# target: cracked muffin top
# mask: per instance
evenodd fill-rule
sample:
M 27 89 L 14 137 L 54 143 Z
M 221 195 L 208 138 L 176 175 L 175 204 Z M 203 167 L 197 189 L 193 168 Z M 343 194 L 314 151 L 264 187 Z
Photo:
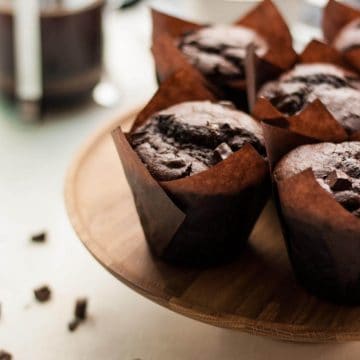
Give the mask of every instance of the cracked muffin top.
M 294 115 L 301 111 L 310 103 L 318 99 L 323 103 L 334 117 L 345 129 L 349 133 L 355 132 L 360 130 L 360 77 L 354 73 L 345 70 L 337 66 L 319 63 L 313 64 L 300 64 L 290 71 L 282 75 L 278 80 L 267 83 L 259 91 L 258 96 L 267 98 L 279 111 L 287 115 Z
M 347 210 L 354 214 L 355 216 L 360 217 L 360 142 L 345 142 L 337 144 L 331 143 L 323 143 L 301 146 L 288 153 L 277 165 L 274 172 L 274 176 L 277 181 L 283 180 L 299 173 L 309 168 L 311 168 L 319 184 L 327 191 Z
M 240 149 L 247 143 L 251 144 L 261 155 L 265 156 L 264 140 L 261 127 L 258 122 L 246 114 L 235 109 L 232 104 L 227 102 L 213 103 L 209 101 L 193 101 L 177 104 L 154 114 L 139 127 L 130 134 L 130 141 L 133 148 L 154 178 L 160 181 L 167 181 L 193 175 L 205 170 L 230 156 L 234 152 Z
M 245 79 L 244 61 L 246 54 L 246 49 L 251 43 L 255 45 L 255 50 L 259 56 L 264 55 L 268 49 L 266 41 L 253 30 L 242 26 L 220 25 L 202 27 L 201 29 L 184 34 L 179 41 L 178 46 L 190 63 L 206 76 L 216 81 L 224 83 L 230 80 L 234 80 Z

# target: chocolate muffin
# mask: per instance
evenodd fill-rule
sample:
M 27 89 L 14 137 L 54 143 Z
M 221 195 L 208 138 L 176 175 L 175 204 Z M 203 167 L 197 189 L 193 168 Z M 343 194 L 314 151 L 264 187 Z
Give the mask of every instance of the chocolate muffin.
M 352 133 L 360 130 L 360 77 L 354 73 L 345 70 L 340 67 L 328 64 L 320 63 L 314 63 L 312 64 L 302 64 L 298 65 L 292 70 L 282 75 L 278 80 L 267 83 L 259 91 L 258 96 L 267 98 L 279 111 L 287 115 L 294 115 L 300 112 L 307 105 L 317 99 L 323 103 L 338 122 L 350 133 Z
M 249 44 L 254 44 L 258 55 L 261 56 L 267 52 L 268 47 L 266 41 L 258 34 L 254 30 L 241 26 L 219 25 L 202 27 L 201 29 L 184 34 L 179 41 L 178 46 L 189 62 L 193 65 L 207 77 L 219 83 L 225 84 L 229 81 L 238 80 L 245 80 L 244 60 L 246 55 L 246 49 Z
M 311 168 L 319 184 L 327 191 L 346 209 L 355 215 L 360 218 L 360 142 L 345 142 L 337 144 L 331 143 L 323 143 L 301 146 L 295 149 L 285 156 L 278 164 L 275 169 L 274 174 L 276 180 L 281 181 L 305 170 Z
M 224 102 L 214 103 L 207 101 L 193 101 L 178 104 L 156 113 L 149 118 L 144 124 L 131 133 L 131 144 L 149 171 L 156 180 L 163 181 L 173 180 L 196 174 L 205 170 L 230 156 L 234 152 L 240 149 L 247 143 L 251 144 L 261 155 L 265 155 L 264 143 L 261 126 L 252 118 L 245 113 L 235 110 L 231 103 Z
M 360 18 L 354 20 L 347 25 L 342 29 L 334 40 L 333 44 L 335 48 L 342 52 L 360 48 Z

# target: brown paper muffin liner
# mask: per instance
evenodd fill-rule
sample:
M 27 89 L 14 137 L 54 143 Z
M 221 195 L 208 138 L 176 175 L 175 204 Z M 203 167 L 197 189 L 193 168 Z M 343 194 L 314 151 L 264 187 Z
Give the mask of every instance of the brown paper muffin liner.
M 329 44 L 333 44 L 336 37 L 343 28 L 352 21 L 360 17 L 360 9 L 356 9 L 348 5 L 339 2 L 334 0 L 330 0 L 324 10 L 322 22 L 322 26 L 323 32 L 325 38 Z M 360 71 L 360 48 L 356 48 L 358 49 L 353 49 L 343 52 L 343 56 L 346 61 L 358 71 Z
M 164 260 L 177 264 L 197 265 L 201 266 L 220 263 L 237 256 L 245 243 L 268 197 L 270 185 L 268 167 L 267 163 L 251 145 L 247 145 L 223 161 L 203 172 L 173 181 L 159 182 L 153 178 L 127 140 L 127 136 L 119 127 L 113 131 L 112 135 L 134 197 L 137 210 L 150 249 Z M 205 80 L 191 68 L 187 67 L 177 72 L 163 83 L 153 98 L 137 117 L 131 132 L 147 120 L 150 115 L 169 106 L 186 101 L 205 100 L 216 101 L 215 97 L 204 84 Z
M 360 220 L 341 206 L 335 199 L 318 184 L 311 169 L 309 169 L 282 181 L 273 180 L 274 195 L 290 260 L 298 281 L 311 292 L 323 298 L 340 303 L 360 303 L 360 259 L 358 255 L 360 250 Z M 359 134 L 352 134 L 351 139 L 318 99 L 309 105 L 299 114 L 291 117 L 286 117 L 275 109 L 267 99 L 260 99 L 256 106 L 257 114 L 262 120 L 267 152 L 272 170 L 283 156 L 300 145 L 324 142 L 340 142 L 360 139 Z
M 275 76 L 292 66 L 296 60 L 297 55 L 292 47 L 292 40 L 290 32 L 284 20 L 272 1 L 268 0 L 264 0 L 256 7 L 246 15 L 234 22 L 234 25 L 244 26 L 252 29 L 261 35 L 267 42 L 269 46 L 268 52 L 256 62 L 258 74 Z M 189 22 L 160 12 L 156 10 L 152 10 L 153 35 L 152 38 L 152 51 L 154 56 L 156 69 L 157 78 L 160 83 L 184 65 L 189 63 L 177 46 L 177 41 L 180 36 L 190 31 L 196 30 L 206 25 Z M 244 93 L 246 90 L 246 80 L 239 80 L 229 81 L 224 85 L 216 84 L 221 90 L 224 97 L 233 101 L 241 108 L 246 107 Z

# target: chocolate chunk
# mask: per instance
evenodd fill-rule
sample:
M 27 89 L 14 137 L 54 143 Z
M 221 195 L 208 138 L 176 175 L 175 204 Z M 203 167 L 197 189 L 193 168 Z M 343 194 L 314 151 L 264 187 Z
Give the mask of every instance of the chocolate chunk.
M 80 298 L 76 300 L 74 311 L 74 319 L 68 324 L 68 328 L 71 332 L 75 331 L 78 326 L 87 318 L 87 299 L 85 298 Z
M 4 350 L 0 350 L 0 360 L 10 360 L 12 359 L 12 355 Z
M 34 294 L 37 301 L 42 302 L 46 302 L 50 299 L 51 295 L 51 291 L 48 286 L 43 286 L 34 290 Z
M 68 324 L 68 328 L 70 332 L 72 332 L 76 330 L 79 325 L 81 321 L 81 320 L 76 318 L 74 319 Z
M 349 158 L 343 161 L 343 163 L 344 172 L 348 175 L 355 178 L 360 178 L 360 164 L 359 160 L 351 158 Z
M 31 237 L 31 240 L 32 242 L 41 243 L 45 242 L 47 240 L 47 236 L 46 232 L 43 232 L 36 234 Z
M 223 160 L 224 160 L 230 156 L 233 153 L 231 148 L 230 147 L 227 143 L 221 143 L 220 145 L 215 148 L 214 153 L 215 158 L 220 161 Z
M 346 209 L 351 212 L 352 212 L 360 208 L 360 195 L 357 194 L 351 191 L 341 191 L 343 192 L 338 192 L 334 194 L 336 200 Z
M 76 300 L 76 301 L 74 313 L 75 317 L 80 320 L 85 320 L 87 316 L 87 299 L 85 298 L 80 298 Z
M 350 190 L 352 187 L 352 183 L 347 175 L 343 172 L 339 170 L 334 170 L 328 174 L 326 178 L 326 182 L 333 191 L 338 192 L 336 191 L 341 191 Z

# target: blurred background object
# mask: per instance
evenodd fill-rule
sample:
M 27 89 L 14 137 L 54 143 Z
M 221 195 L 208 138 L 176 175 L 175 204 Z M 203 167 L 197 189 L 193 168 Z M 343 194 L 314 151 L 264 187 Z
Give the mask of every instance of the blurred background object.
M 216 0 L 143 0 L 125 9 L 120 9 L 121 0 L 114 7 L 110 0 L 103 13 L 103 43 L 98 32 L 95 38 L 103 44 L 103 55 L 96 51 L 86 63 L 94 67 L 103 59 L 102 70 L 88 87 L 101 77 L 93 92 L 96 101 L 80 102 L 75 106 L 45 112 L 43 122 L 24 123 L 15 110 L 13 103 L 0 98 L 0 285 L 0 299 L 2 311 L 0 322 L 0 347 L 12 353 L 14 359 L 38 360 L 89 359 L 123 360 L 140 359 L 191 359 L 198 356 L 208 360 L 227 359 L 301 359 L 354 360 L 359 358 L 360 343 L 333 345 L 295 345 L 215 328 L 177 315 L 144 299 L 121 284 L 104 270 L 85 250 L 68 222 L 63 203 L 63 184 L 66 170 L 75 153 L 87 137 L 107 121 L 117 116 L 119 110 L 125 111 L 146 101 L 152 96 L 157 87 L 150 47 L 151 22 L 148 7 L 153 6 L 173 14 L 197 21 L 210 22 L 217 18 L 223 22 L 239 16 L 257 2 L 251 1 L 232 1 Z M 12 51 L 11 0 L 0 0 L 0 92 L 10 94 L 6 89 L 13 88 L 14 59 Z M 311 9 L 313 5 L 309 0 L 284 0 L 282 10 L 288 18 L 299 50 L 308 38 L 321 35 L 319 29 L 309 22 L 311 12 L 300 12 L 301 8 Z M 74 301 L 80 295 L 90 298 L 90 320 L 75 334 L 67 332 L 67 322 L 72 314 Z M 49 284 L 53 290 L 53 299 L 44 308 L 32 303 L 32 289 L 43 283 Z M 88 37 L 70 22 L 66 32 L 76 39 L 76 46 L 81 48 Z M 40 247 L 28 244 L 29 235 L 46 229 L 48 241 Z M 52 44 L 61 56 L 56 60 L 63 69 L 70 56 L 67 45 Z M 90 0 L 63 0 L 70 10 L 78 8 Z M 96 23 L 100 22 L 100 10 L 95 10 Z M 220 9 L 225 19 L 218 18 Z M 51 8 L 58 6 L 52 2 Z
M 169 13 L 203 23 L 220 22 L 230 22 L 259 3 L 259 0 L 31 0 L 39 2 L 41 18 L 40 22 L 41 82 L 42 108 L 47 110 L 79 103 L 83 100 L 92 98 L 96 104 L 107 107 L 114 107 L 121 103 L 127 89 L 123 89 L 119 63 L 119 57 L 126 57 L 128 49 L 123 49 L 124 36 L 128 37 L 133 30 L 132 22 L 136 23 L 135 33 L 143 33 L 140 44 L 136 35 L 134 46 L 140 46 L 148 52 L 151 27 L 147 8 L 152 6 Z M 17 88 L 20 77 L 16 75 L 17 63 L 31 63 L 31 59 L 15 59 L 15 54 L 27 53 L 27 58 L 31 57 L 28 51 L 21 46 L 19 52 L 13 41 L 18 38 L 14 32 L 16 28 L 14 21 L 14 4 L 24 1 L 29 7 L 30 1 L 24 0 L 0 0 L 0 92 L 12 100 L 18 92 Z M 299 52 L 310 39 L 322 37 L 319 27 L 321 16 L 321 10 L 327 0 L 274 0 L 291 27 L 295 42 L 295 47 Z M 103 41 L 102 28 L 102 19 L 104 19 L 103 27 L 106 32 L 105 46 Z M 360 0 L 348 0 L 344 2 L 360 5 Z M 29 104 L 25 103 L 27 113 L 33 111 Z M 37 29 L 33 25 L 28 31 L 35 34 Z M 122 54 L 118 53 L 118 49 L 125 50 Z M 133 47 L 130 42 L 126 41 L 127 46 Z M 127 59 L 121 59 L 120 63 L 127 62 Z M 27 47 L 31 48 L 29 41 L 26 41 Z M 105 56 L 101 51 L 106 47 Z M 117 33 L 121 27 L 123 33 Z M 114 41 L 116 35 L 118 42 Z M 112 55 L 115 50 L 116 56 Z
M 89 96 L 91 92 L 102 76 L 102 10 L 105 0 L 41 0 L 40 4 L 40 46 L 38 55 L 41 59 L 41 70 L 43 105 L 66 104 L 76 102 Z M 29 35 L 24 34 L 20 35 L 21 27 L 19 21 L 15 21 L 14 10 L 20 13 L 22 7 L 29 6 L 29 2 L 2 0 L 0 4 L 0 90 L 6 95 L 11 98 L 19 94 L 17 87 L 22 85 L 18 83 L 22 78 L 16 71 L 22 73 L 20 67 L 15 65 L 21 63 L 15 59 L 15 55 L 31 57 L 37 56 L 33 51 L 30 53 L 17 48 L 28 46 Z M 30 19 L 25 30 L 36 35 L 36 27 L 34 21 Z M 26 22 L 26 12 L 19 20 Z M 25 36 L 25 41 L 21 41 Z

